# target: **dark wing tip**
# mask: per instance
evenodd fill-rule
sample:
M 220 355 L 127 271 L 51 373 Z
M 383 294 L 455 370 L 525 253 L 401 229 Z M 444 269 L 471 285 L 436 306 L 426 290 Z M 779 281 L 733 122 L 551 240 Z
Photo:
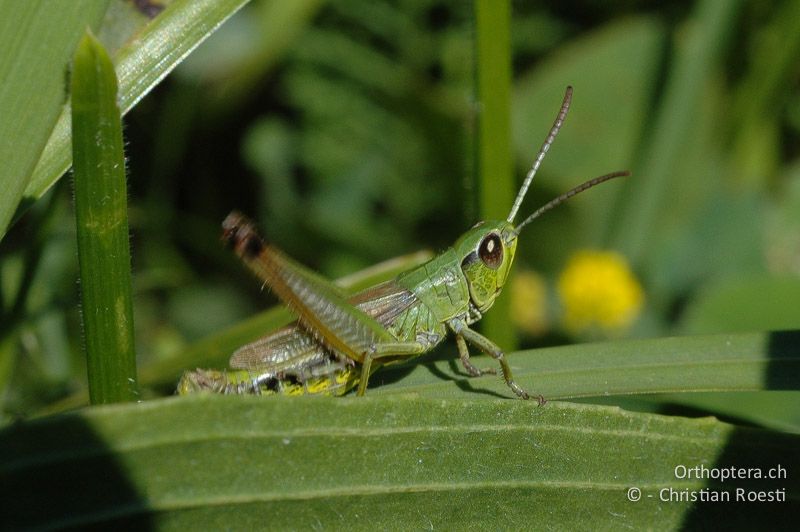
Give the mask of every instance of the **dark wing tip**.
M 232 211 L 225 219 L 222 224 L 222 240 L 225 245 L 232 248 L 241 256 L 247 258 L 253 258 L 259 255 L 265 246 L 265 243 L 258 233 L 252 221 L 244 215 L 237 211 Z

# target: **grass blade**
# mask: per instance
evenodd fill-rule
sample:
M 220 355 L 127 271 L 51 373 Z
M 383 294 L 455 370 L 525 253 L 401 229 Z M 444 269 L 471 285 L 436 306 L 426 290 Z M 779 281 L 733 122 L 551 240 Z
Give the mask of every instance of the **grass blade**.
M 72 76 L 72 143 L 74 164 L 74 185 L 81 287 L 82 316 L 88 369 L 90 399 L 93 404 L 137 400 L 130 261 L 127 213 L 127 194 L 121 120 L 117 100 L 117 81 L 113 66 L 103 46 L 88 32 L 80 42 L 76 51 Z
M 81 34 L 87 26 L 97 27 L 105 11 L 108 1 L 80 0 L 55 4 L 46 0 L 1 0 L 0 5 L 0 49 L 2 53 L 0 60 L 0 117 L 0 160 L 3 164 L 0 182 L 0 240 L 4 236 L 50 133 L 56 121 L 64 99 L 64 74 L 75 46 Z
M 334 529 L 530 529 L 535 528 L 592 529 L 697 529 L 726 523 L 752 529 L 765 522 L 782 529 L 795 519 L 800 491 L 800 477 L 791 474 L 800 462 L 800 437 L 734 427 L 711 418 L 691 419 L 632 413 L 609 407 L 552 403 L 541 407 L 519 400 L 428 399 L 407 395 L 342 399 L 206 396 L 87 408 L 75 413 L 16 425 L 0 433 L 0 501 L 17 501 L 3 509 L 4 520 L 12 528 L 81 527 L 139 529 L 309 529 L 321 526 Z M 698 492 L 703 488 L 736 496 L 736 490 L 783 492 L 785 503 L 719 504 L 664 501 L 664 493 Z M 718 484 L 710 479 L 675 475 L 677 466 L 771 469 L 781 465 L 788 479 L 738 479 Z M 629 488 L 641 489 L 641 500 L 632 503 L 627 496 Z
M 800 390 L 800 331 L 713 335 L 618 341 L 556 347 L 510 353 L 508 357 L 517 382 L 525 389 L 542 394 L 548 399 L 558 399 L 673 392 L 779 390 Z M 370 381 L 370 393 L 395 393 L 412 392 L 428 397 L 458 397 L 467 389 L 485 397 L 512 396 L 505 384 L 497 377 L 468 378 L 457 365 L 456 355 L 449 359 L 424 365 L 386 370 L 375 374 Z M 493 361 L 477 359 L 480 366 L 491 366 Z M 382 382 L 392 383 L 384 387 L 376 386 Z
M 220 25 L 239 9 L 248 0 L 176 0 L 153 20 L 138 37 L 122 48 L 114 57 L 119 81 L 119 102 L 122 113 L 126 113 Z M 28 186 L 25 190 L 23 207 L 39 198 L 68 170 L 71 164 L 70 141 L 70 112 L 66 108 L 62 112 L 38 163 Z
M 476 169 L 479 193 L 480 219 L 486 220 L 506 219 L 514 198 L 514 170 L 511 133 L 511 60 L 512 56 L 510 31 L 511 9 L 509 0 L 477 0 L 475 4 L 476 46 L 476 93 L 479 101 L 477 127 L 476 154 Z M 513 326 L 508 317 L 510 310 L 510 294 L 495 300 L 493 310 L 484 317 L 481 323 L 482 332 L 505 349 L 510 350 L 516 348 L 517 340 Z

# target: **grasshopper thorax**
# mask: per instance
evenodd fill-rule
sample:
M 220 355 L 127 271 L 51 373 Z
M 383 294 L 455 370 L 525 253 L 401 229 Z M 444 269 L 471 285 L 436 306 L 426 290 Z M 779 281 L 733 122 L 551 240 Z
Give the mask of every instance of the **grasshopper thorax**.
M 462 257 L 461 268 L 467 282 L 471 301 L 479 311 L 483 312 L 491 307 L 504 285 L 514 259 L 517 241 L 513 225 L 505 221 L 481 221 L 460 237 L 454 246 L 458 257 Z

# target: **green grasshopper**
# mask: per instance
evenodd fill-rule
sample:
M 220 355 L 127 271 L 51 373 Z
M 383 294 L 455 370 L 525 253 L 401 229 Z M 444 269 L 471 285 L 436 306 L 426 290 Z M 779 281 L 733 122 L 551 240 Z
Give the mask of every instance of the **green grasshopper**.
M 470 360 L 468 343 L 488 354 L 498 362 L 504 381 L 518 397 L 528 399 L 533 396 L 517 384 L 502 349 L 490 340 L 471 328 L 493 304 L 506 281 L 513 261 L 520 231 L 535 218 L 583 190 L 616 177 L 625 176 L 629 172 L 615 172 L 587 181 L 544 205 L 515 227 L 513 222 L 534 176 L 565 119 L 571 102 L 572 88 L 568 86 L 563 102 L 555 121 L 522 185 L 506 220 L 479 222 L 459 238 L 453 246 L 429 261 L 390 280 L 349 297 L 337 286 L 291 259 L 259 236 L 252 222 L 235 211 L 223 221 L 223 241 L 231 246 L 252 272 L 268 286 L 299 317 L 296 322 L 239 349 L 231 355 L 230 366 L 238 371 L 197 370 L 186 372 L 177 386 L 179 394 L 207 391 L 219 393 L 304 395 L 311 394 L 342 395 L 357 385 L 357 395 L 364 396 L 370 375 L 379 367 L 401 362 L 429 352 L 450 333 L 454 333 L 462 365 L 472 377 L 496 373 L 495 369 L 479 369 Z M 541 395 L 535 395 L 540 405 L 546 402 Z

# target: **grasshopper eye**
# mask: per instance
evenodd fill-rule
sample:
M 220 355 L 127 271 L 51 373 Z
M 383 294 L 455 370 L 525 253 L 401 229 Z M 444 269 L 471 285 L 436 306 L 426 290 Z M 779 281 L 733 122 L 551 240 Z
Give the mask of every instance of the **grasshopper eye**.
M 480 243 L 478 251 L 478 255 L 484 265 L 491 269 L 495 270 L 502 264 L 503 258 L 503 248 L 501 240 L 498 234 L 494 233 L 490 233 Z

